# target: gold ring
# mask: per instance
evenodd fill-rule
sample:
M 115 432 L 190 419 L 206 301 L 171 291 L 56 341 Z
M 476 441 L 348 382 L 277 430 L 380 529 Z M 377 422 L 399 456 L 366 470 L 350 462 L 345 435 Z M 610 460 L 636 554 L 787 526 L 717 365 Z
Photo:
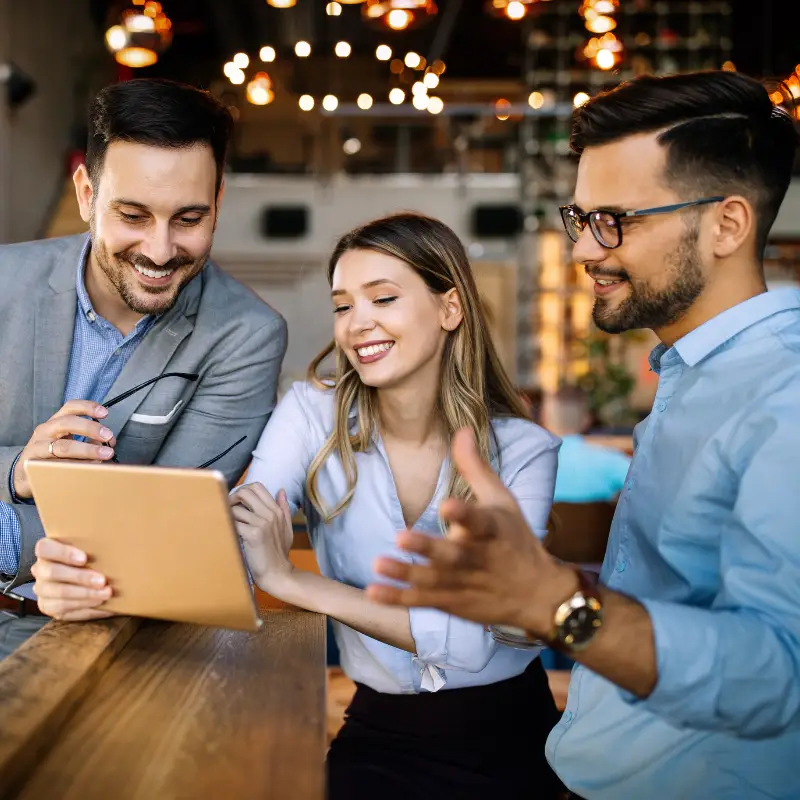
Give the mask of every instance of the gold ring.
M 51 456 L 55 458 L 60 458 L 54 452 L 54 445 L 57 440 L 54 440 L 50 441 L 48 446 L 48 450 Z

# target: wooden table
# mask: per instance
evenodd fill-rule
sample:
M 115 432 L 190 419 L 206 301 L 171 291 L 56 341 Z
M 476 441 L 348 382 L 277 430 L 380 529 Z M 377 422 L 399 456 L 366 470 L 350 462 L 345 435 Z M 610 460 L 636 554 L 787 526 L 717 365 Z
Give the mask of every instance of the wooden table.
M 0 665 L 0 796 L 5 800 L 73 799 L 162 800 L 205 798 L 323 800 L 325 741 L 325 617 L 298 610 L 263 610 L 264 627 L 256 634 L 121 617 L 95 623 L 51 623 Z

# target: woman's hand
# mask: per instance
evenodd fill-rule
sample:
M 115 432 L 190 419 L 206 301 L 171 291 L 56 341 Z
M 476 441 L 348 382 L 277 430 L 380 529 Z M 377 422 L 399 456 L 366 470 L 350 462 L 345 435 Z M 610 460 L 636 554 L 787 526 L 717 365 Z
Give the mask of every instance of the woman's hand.
M 242 539 L 247 563 L 255 581 L 259 588 L 280 598 L 282 582 L 293 573 L 294 568 L 289 558 L 289 552 L 293 542 L 293 532 L 291 514 L 285 492 L 281 489 L 275 501 L 262 484 L 255 483 L 241 486 L 229 497 L 238 535 Z

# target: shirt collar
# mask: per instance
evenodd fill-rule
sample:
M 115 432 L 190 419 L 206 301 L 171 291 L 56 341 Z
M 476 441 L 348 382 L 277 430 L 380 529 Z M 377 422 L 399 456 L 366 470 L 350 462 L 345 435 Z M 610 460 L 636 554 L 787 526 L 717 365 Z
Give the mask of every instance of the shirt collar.
M 91 247 L 91 237 L 87 235 L 78 260 L 76 283 L 78 304 L 84 316 L 91 318 L 95 313 L 92 307 L 85 285 L 85 268 Z
M 759 294 L 722 312 L 679 339 L 672 348 L 660 342 L 651 352 L 649 358 L 650 365 L 654 372 L 658 373 L 664 356 L 672 349 L 687 366 L 693 367 L 745 330 L 780 312 L 793 309 L 800 309 L 800 289 L 780 289 Z

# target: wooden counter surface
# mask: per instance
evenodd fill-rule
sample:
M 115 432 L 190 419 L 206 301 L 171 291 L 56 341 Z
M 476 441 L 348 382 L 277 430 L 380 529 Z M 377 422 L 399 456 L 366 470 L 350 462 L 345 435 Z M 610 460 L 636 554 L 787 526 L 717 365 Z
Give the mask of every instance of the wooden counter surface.
M 269 800 L 323 800 L 325 744 L 325 621 L 323 616 L 298 610 L 263 610 L 264 626 L 255 634 L 122 617 L 95 623 L 50 624 L 0 665 L 0 795 L 4 800 L 79 799 L 191 800 L 208 797 Z

